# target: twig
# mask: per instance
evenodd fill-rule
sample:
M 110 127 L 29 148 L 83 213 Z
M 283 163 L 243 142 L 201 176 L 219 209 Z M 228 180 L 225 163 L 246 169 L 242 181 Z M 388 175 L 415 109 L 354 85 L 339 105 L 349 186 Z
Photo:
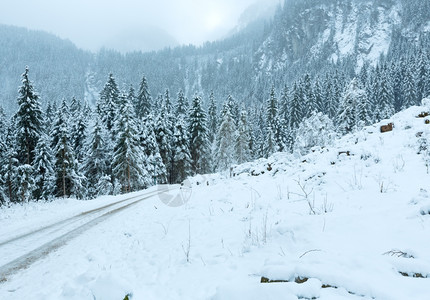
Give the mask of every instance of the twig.
M 319 249 L 314 249 L 312 250 L 306 251 L 306 252 L 302 254 L 299 258 L 301 258 L 307 254 L 311 252 L 319 252 L 323 250 Z

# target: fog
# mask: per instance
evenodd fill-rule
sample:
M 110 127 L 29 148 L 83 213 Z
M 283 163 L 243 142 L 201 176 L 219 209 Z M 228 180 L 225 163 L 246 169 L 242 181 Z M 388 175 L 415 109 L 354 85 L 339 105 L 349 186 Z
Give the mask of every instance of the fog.
M 181 44 L 192 44 L 199 45 L 206 41 L 221 38 L 234 28 L 242 12 L 257 0 L 159 0 L 155 1 L 143 0 L 123 0 L 119 1 L 109 0 L 26 0 L 16 1 L 0 0 L 1 7 L 0 14 L 0 23 L 10 25 L 22 26 L 31 29 L 44 30 L 63 38 L 69 39 L 81 48 L 95 51 L 104 46 L 122 51 L 139 50 L 145 51 L 159 49 L 166 46 L 173 46 Z M 258 0 L 267 3 L 275 0 Z

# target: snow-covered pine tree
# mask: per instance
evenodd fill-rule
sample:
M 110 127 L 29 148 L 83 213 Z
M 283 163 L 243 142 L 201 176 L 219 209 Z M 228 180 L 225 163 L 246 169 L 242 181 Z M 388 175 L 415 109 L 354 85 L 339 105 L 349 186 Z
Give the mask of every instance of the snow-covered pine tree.
M 183 91 L 181 89 L 178 93 L 177 98 L 177 100 L 175 108 L 175 112 L 176 116 L 181 118 L 185 119 L 186 116 L 189 109 L 189 106 L 188 101 L 185 96 Z
M 394 94 L 390 79 L 388 73 L 384 70 L 381 74 L 379 86 L 378 100 L 376 107 L 376 120 L 378 121 L 389 118 L 394 114 Z
M 97 111 L 106 128 L 111 134 L 112 141 L 115 136 L 114 129 L 114 125 L 118 108 L 119 96 L 119 90 L 113 75 L 112 72 L 109 76 L 108 80 L 100 94 L 100 98 L 97 104 Z
M 3 189 L 3 193 L 5 194 L 6 202 L 18 202 L 19 198 L 17 196 L 17 169 L 19 165 L 18 154 L 15 148 L 16 137 L 15 128 L 10 124 L 9 124 L 5 135 L 3 141 L 3 145 L 4 147 L 0 153 L 0 176 L 2 177 Z
M 26 164 L 22 164 L 17 167 L 17 195 L 21 203 L 27 202 L 32 199 L 32 194 L 35 187 L 34 183 L 33 174 L 33 169 L 31 165 Z
M 108 167 L 110 163 L 108 160 L 106 143 L 105 142 L 106 138 L 108 138 L 102 123 L 97 114 L 94 115 L 95 121 L 91 131 L 89 143 L 86 146 L 86 154 L 84 158 L 82 169 L 85 177 L 86 196 L 91 199 L 100 195 L 113 194 L 113 187 L 110 180 L 105 180 L 108 173 Z
M 51 132 L 52 127 L 53 123 L 54 123 L 56 110 L 54 110 L 54 107 L 50 100 L 48 103 L 45 111 L 44 124 L 44 128 L 45 132 Z
M 152 109 L 152 100 L 148 85 L 147 80 L 145 76 L 143 76 L 139 86 L 139 88 L 135 101 L 134 105 L 136 113 L 138 119 L 142 120 L 148 116 L 151 113 Z
M 117 132 L 117 138 L 115 142 L 113 160 L 112 164 L 113 170 L 113 175 L 116 181 L 120 184 L 122 193 L 126 193 L 138 190 L 147 187 L 149 184 L 149 175 L 144 168 L 144 160 L 143 151 L 140 145 L 140 141 L 137 126 L 135 119 L 135 112 L 132 105 L 128 100 L 127 96 L 121 94 L 120 99 L 120 108 L 118 114 L 118 118 L 115 124 L 115 132 Z
M 326 100 L 325 100 L 319 77 L 318 76 L 315 80 L 313 88 L 313 92 L 315 103 L 314 111 L 318 112 L 322 112 L 326 111 Z
M 278 103 L 274 86 L 273 85 L 270 94 L 270 96 L 266 103 L 266 133 L 268 138 L 274 138 L 274 152 L 281 151 L 285 150 L 285 136 L 286 128 L 283 127 L 283 124 L 279 116 L 279 112 Z M 272 130 L 271 136 L 267 134 L 269 129 Z M 273 152 L 269 154 L 270 156 Z M 267 153 L 264 154 L 267 155 Z
M 404 77 L 402 83 L 402 91 L 403 99 L 401 109 L 405 109 L 417 104 L 417 100 L 415 79 L 413 71 L 411 67 L 407 67 L 407 69 Z
M 252 156 L 250 146 L 251 140 L 251 136 L 250 129 L 248 123 L 248 118 L 246 110 L 242 110 L 238 124 L 237 137 L 235 147 L 236 162 L 240 164 L 250 161 Z
M 279 104 L 279 113 L 280 119 L 284 121 L 285 125 L 289 123 L 290 113 L 290 103 L 289 90 L 287 85 L 285 84 L 282 90 L 280 99 Z
M 207 116 L 202 106 L 201 98 L 196 95 L 193 100 L 190 108 L 189 117 L 188 132 L 190 136 L 190 152 L 192 160 L 192 170 L 194 174 L 202 174 L 210 171 L 210 163 L 209 158 L 210 152 L 208 135 L 207 120 Z
M 25 72 L 22 76 L 22 85 L 19 90 L 19 96 L 17 100 L 18 106 L 18 111 L 15 113 L 14 118 L 16 129 L 16 141 L 19 163 L 31 165 L 34 159 L 34 150 L 36 146 L 43 127 L 43 120 L 41 106 L 40 102 L 38 101 L 39 97 L 35 91 L 33 86 L 28 77 L 29 70 L 26 66 Z
M 277 151 L 276 141 L 274 136 L 272 128 L 269 125 L 266 129 L 266 133 L 265 142 L 263 145 L 263 155 L 266 159 L 267 158 L 271 155 Z
M 85 151 L 85 144 L 87 137 L 87 130 L 88 126 L 87 119 L 81 109 L 71 111 L 72 118 L 70 123 L 72 124 L 71 136 L 71 140 L 76 159 L 79 165 L 81 165 L 84 157 L 86 155 Z
M 301 93 L 297 83 L 295 82 L 293 85 L 291 102 L 290 111 L 290 128 L 293 130 L 297 128 L 301 122 L 303 117 L 302 112 Z
M 175 129 L 172 141 L 172 155 L 173 159 L 172 178 L 172 183 L 179 183 L 183 182 L 186 178 L 192 174 L 191 167 L 191 157 L 189 149 L 189 138 L 186 129 L 185 121 L 179 117 L 175 125 Z
M 364 91 L 359 88 L 358 81 L 355 77 L 351 82 L 348 88 L 345 92 L 343 99 L 340 103 L 338 112 L 337 117 L 337 122 L 336 122 L 338 130 L 341 134 L 346 134 L 351 132 L 357 129 L 358 119 L 358 106 L 359 100 Z
M 332 81 L 332 86 L 331 84 L 332 89 L 331 94 L 330 92 L 331 98 L 328 100 L 329 104 L 328 113 L 329 117 L 333 120 L 337 120 L 337 114 L 339 110 L 340 100 L 341 102 L 343 91 L 343 84 L 342 84 L 340 76 L 337 70 L 335 70 L 335 73 L 331 76 L 333 76 Z
M 53 165 L 53 156 L 52 151 L 50 147 L 50 141 L 48 135 L 44 132 L 40 137 L 37 145 L 35 149 L 35 158 L 33 164 L 33 170 L 34 186 L 33 195 L 34 199 L 39 200 L 46 200 L 53 197 L 55 188 L 55 175 Z
M 272 128 L 272 130 L 275 130 L 275 120 L 277 119 L 278 115 L 278 102 L 274 86 L 272 86 L 269 99 L 266 102 L 266 124 Z
M 416 83 L 416 93 L 417 105 L 419 105 L 420 101 L 424 98 L 426 97 L 425 92 L 426 79 L 425 77 L 427 72 L 426 67 L 426 54 L 423 49 L 419 49 L 416 58 L 415 65 Z
M 167 178 L 169 182 L 171 180 L 172 168 L 172 156 L 171 141 L 173 133 L 171 132 L 173 126 L 171 122 L 171 117 L 168 111 L 168 106 L 166 102 L 164 102 L 159 114 L 155 119 L 154 130 L 155 135 L 158 146 L 159 153 L 161 156 L 163 163 L 166 168 L 167 172 Z
M 209 139 L 209 143 L 210 141 L 211 145 L 214 143 L 217 131 L 218 131 L 218 112 L 213 91 L 212 91 L 209 97 L 208 119 Z
M 149 115 L 148 119 L 143 123 L 140 129 L 140 144 L 145 153 L 147 159 L 145 165 L 150 175 L 152 180 L 152 184 L 160 184 L 167 183 L 167 171 L 161 157 L 153 128 L 154 127 L 151 120 L 153 119 L 152 115 Z
M 312 114 L 312 112 L 316 111 L 316 104 L 314 92 L 312 86 L 311 78 L 309 74 L 307 72 L 304 76 L 302 83 L 302 89 L 301 87 L 303 97 L 304 109 L 303 113 L 303 117 L 307 118 L 308 117 Z
M 227 170 L 236 162 L 235 147 L 236 142 L 237 138 L 237 131 L 236 127 L 235 122 L 232 115 L 231 108 L 227 102 L 224 106 L 223 111 L 223 118 L 219 129 L 217 135 L 216 165 L 218 171 L 223 171 Z
M 82 178 L 77 173 L 74 156 L 73 148 L 71 144 L 71 140 L 69 126 L 68 122 L 69 118 L 68 113 L 68 108 L 64 99 L 57 113 L 57 117 L 54 123 L 51 143 L 54 154 L 55 165 L 54 169 L 55 175 L 55 195 L 59 197 L 67 197 L 73 194 L 78 197 L 80 196 L 79 190 L 80 190 Z

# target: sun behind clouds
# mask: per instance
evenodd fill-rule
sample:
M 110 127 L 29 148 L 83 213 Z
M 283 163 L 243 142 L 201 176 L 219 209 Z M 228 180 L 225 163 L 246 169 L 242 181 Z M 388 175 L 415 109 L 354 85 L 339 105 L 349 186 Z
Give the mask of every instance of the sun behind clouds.
M 223 20 L 223 18 L 221 14 L 217 11 L 212 11 L 206 18 L 206 28 L 209 30 L 214 30 L 218 28 L 222 24 Z

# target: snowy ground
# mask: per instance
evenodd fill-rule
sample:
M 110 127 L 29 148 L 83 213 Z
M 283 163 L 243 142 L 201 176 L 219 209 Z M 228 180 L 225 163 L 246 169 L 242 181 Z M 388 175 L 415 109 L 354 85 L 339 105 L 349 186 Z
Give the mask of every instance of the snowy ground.
M 235 178 L 226 178 L 221 174 L 192 178 L 192 192 L 189 198 L 187 189 L 181 191 L 187 204 L 179 207 L 167 206 L 156 196 L 114 216 L 72 240 L 65 246 L 0 284 L 0 299 L 123 299 L 129 292 L 133 299 L 314 299 L 430 299 L 430 183 L 423 157 L 417 154 L 418 132 L 430 134 L 430 125 L 424 125 L 424 119 L 414 117 L 425 109 L 414 107 L 392 117 L 396 128 L 391 132 L 380 134 L 379 124 L 337 141 L 334 146 L 297 158 L 283 154 L 234 168 Z M 53 203 L 39 203 L 0 210 L 0 240 L 6 240 L 11 234 L 35 228 L 118 199 L 105 197 L 94 201 L 61 200 Z M 289 282 L 260 283 L 262 277 Z

